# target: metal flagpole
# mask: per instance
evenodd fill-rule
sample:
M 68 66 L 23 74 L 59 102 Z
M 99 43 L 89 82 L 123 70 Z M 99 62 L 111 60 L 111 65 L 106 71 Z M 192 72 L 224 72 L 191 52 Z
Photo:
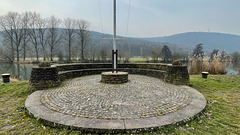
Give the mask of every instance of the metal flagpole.
M 117 61 L 116 46 L 116 0 L 114 0 L 113 9 L 114 10 L 113 13 L 114 11 L 113 16 L 113 37 L 114 35 L 113 40 L 113 47 L 114 53 L 112 54 L 113 56 L 113 69 L 115 70 L 112 70 L 117 72 Z

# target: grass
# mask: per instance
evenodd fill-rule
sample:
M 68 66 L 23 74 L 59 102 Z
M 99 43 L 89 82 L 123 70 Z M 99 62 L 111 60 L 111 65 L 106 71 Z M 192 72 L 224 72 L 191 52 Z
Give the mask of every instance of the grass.
M 0 84 L 0 133 L 1 135 L 8 134 L 37 134 L 41 135 L 46 134 L 51 134 L 55 133 L 62 134 L 69 134 L 71 131 L 64 129 L 60 130 L 56 128 L 52 128 L 45 126 L 37 121 L 36 119 L 31 119 L 30 117 L 26 116 L 24 109 L 23 110 L 24 103 L 28 95 L 29 95 L 33 92 L 28 87 L 28 82 L 24 81 L 20 81 L 10 84 Z M 74 133 L 80 133 L 76 131 L 75 131 Z M 1 83 L 3 81 L 1 80 L 0 80 Z
M 165 134 L 194 135 L 192 134 L 199 135 L 224 134 L 229 135 L 240 134 L 240 80 L 240 76 L 224 75 L 209 75 L 207 79 L 202 79 L 200 75 L 190 75 L 190 86 L 196 89 L 202 93 L 206 98 L 208 100 L 208 104 L 205 112 L 197 118 L 193 120 L 186 124 L 182 124 L 177 126 L 169 126 L 160 130 L 145 134 Z M 4 85 L 0 84 L 0 134 L 69 134 L 73 135 L 82 133 L 79 131 L 73 131 L 62 128 L 63 129 L 53 128 L 49 127 L 42 124 L 35 119 L 29 118 L 25 113 L 22 107 L 28 95 L 33 92 L 28 88 L 28 82 L 20 82 L 22 81 L 11 84 L 6 84 Z
M 134 62 L 143 62 L 152 60 L 152 57 L 142 58 L 144 57 L 138 56 L 134 56 L 136 57 L 132 57 L 128 60 Z M 35 58 L 26 58 L 24 61 L 23 58 L 20 58 L 19 63 L 30 63 L 35 62 L 38 60 Z M 53 62 L 57 62 L 58 60 L 58 58 L 54 57 L 53 60 Z M 43 61 L 43 58 L 41 57 L 40 56 L 39 61 Z M 163 59 L 160 58 L 157 60 L 161 61 Z M 111 60 L 111 58 L 107 58 L 107 60 Z M 50 61 L 50 59 L 46 59 L 46 61 Z M 63 59 L 66 60 L 66 58 Z M 15 62 L 17 62 L 16 59 Z M 77 59 L 79 59 L 78 57 Z
M 145 58 L 138 56 L 139 57 L 135 56 L 137 57 L 132 57 L 131 56 L 130 61 L 138 62 L 141 61 L 139 62 L 143 61 L 146 61 L 147 58 Z M 151 60 L 151 57 L 148 57 L 149 60 Z
M 37 58 L 25 58 L 25 61 L 37 61 Z M 39 57 L 39 61 L 43 61 L 43 57 Z M 58 61 L 58 58 L 54 57 L 53 60 L 54 61 Z M 20 58 L 20 61 L 24 61 L 24 59 L 22 58 Z M 48 61 L 50 61 L 50 59 L 45 59 Z
M 208 79 L 202 79 L 200 75 L 191 75 L 190 78 L 190 86 L 196 89 L 202 93 L 206 98 L 208 100 L 208 104 L 207 109 L 204 115 L 207 117 L 199 121 L 192 121 L 189 123 L 189 127 L 193 127 L 195 130 L 176 130 L 175 133 L 178 134 L 205 134 L 203 135 L 212 134 L 224 134 L 228 135 L 233 134 L 240 134 L 240 82 L 240 76 L 222 75 L 212 75 L 208 76 Z

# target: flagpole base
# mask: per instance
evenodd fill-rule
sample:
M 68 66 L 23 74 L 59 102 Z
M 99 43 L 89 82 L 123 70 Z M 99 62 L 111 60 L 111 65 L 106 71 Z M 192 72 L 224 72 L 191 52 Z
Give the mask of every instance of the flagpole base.
M 103 72 L 101 75 L 101 81 L 102 83 L 117 84 L 127 83 L 128 81 L 128 72 L 120 72 L 116 73 L 108 72 Z

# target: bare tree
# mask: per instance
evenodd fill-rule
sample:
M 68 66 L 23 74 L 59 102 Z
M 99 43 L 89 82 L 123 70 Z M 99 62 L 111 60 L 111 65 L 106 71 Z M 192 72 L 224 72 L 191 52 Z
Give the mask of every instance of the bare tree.
M 62 36 L 58 28 L 60 26 L 61 22 L 62 21 L 54 16 L 50 16 L 52 17 L 48 18 L 48 27 L 49 27 L 47 32 L 49 33 L 47 35 L 48 39 L 48 43 L 50 51 L 50 60 L 53 61 L 54 54 L 57 52 L 57 48 L 59 44 L 62 37 Z
M 11 23 L 14 25 L 10 25 L 14 27 L 11 27 L 13 32 L 13 41 L 15 45 L 17 58 L 17 61 L 19 61 L 20 57 L 20 48 L 21 50 L 20 46 L 24 36 L 24 32 L 22 20 L 22 15 L 18 13 L 14 12 L 9 12 L 7 16 L 6 17 L 9 23 Z
M 132 56 L 131 51 L 129 50 L 130 49 L 125 46 L 127 45 L 123 46 L 119 49 L 118 57 L 119 55 L 120 61 L 122 57 L 123 61 L 128 62 L 129 60 Z
M 95 61 L 96 53 L 96 45 L 95 44 L 91 44 L 90 49 L 91 60 L 94 61 Z
M 162 52 L 162 48 L 158 47 L 156 47 L 152 49 L 152 56 L 153 60 L 157 60 L 158 62 L 158 60 L 161 56 Z
M 66 43 L 68 50 L 68 61 L 71 61 L 72 53 L 72 47 L 73 43 L 75 40 L 76 33 L 75 32 L 76 25 L 76 21 L 75 19 L 67 18 L 68 19 L 64 19 L 63 23 L 65 30 L 64 28 L 63 34 L 63 38 Z
M 103 46 L 102 48 L 101 46 L 100 53 L 101 60 L 106 61 L 107 59 L 107 54 L 108 50 L 106 46 Z
M 77 60 L 79 56 L 78 54 L 79 46 L 75 44 L 72 46 L 72 60 Z
M 2 34 L 2 43 L 5 48 L 5 50 L 4 57 L 5 57 L 11 62 L 13 62 L 15 58 L 15 48 L 12 37 L 9 37 L 5 32 L 7 31 L 2 31 L 1 34 L 2 32 L 1 36 Z M 13 34 L 12 32 L 9 33 Z
M 89 44 L 90 38 L 89 32 L 88 30 L 90 26 L 90 23 L 84 20 L 78 20 L 77 23 L 78 31 L 77 29 L 78 39 L 77 37 L 78 41 L 78 44 L 80 47 L 81 56 L 81 60 L 85 60 L 84 56 L 85 50 L 88 44 Z
M 29 41 L 29 30 L 30 16 L 31 12 L 24 12 L 26 13 L 22 13 L 22 17 L 23 29 L 23 40 L 22 44 L 23 52 L 23 57 L 24 61 L 26 59 L 27 45 Z
M 37 23 L 36 21 L 37 32 L 39 40 L 39 44 L 40 44 L 42 48 L 43 59 L 45 62 L 47 54 L 46 51 L 47 40 L 46 36 L 47 32 L 47 20 L 42 18 L 38 18 Z
M 3 46 L 2 48 L 0 44 L 0 60 L 3 60 L 4 58 L 4 51 Z
M 128 62 L 129 60 L 132 56 L 131 52 L 127 50 L 124 50 L 123 53 L 123 57 L 125 62 Z
M 14 12 L 8 12 L 8 14 L 4 16 L 1 17 L 0 22 L 0 26 L 3 31 L 2 33 L 6 40 L 4 41 L 8 41 L 10 42 L 11 50 L 12 48 L 11 54 L 12 52 L 11 57 L 13 61 L 15 56 L 14 52 L 16 49 L 17 61 L 19 61 L 20 55 L 20 47 L 22 39 L 23 39 L 24 33 L 23 25 L 22 20 L 22 15 L 18 13 Z
M 144 48 L 143 50 L 142 48 L 142 58 L 145 58 L 147 62 L 149 60 L 148 55 L 149 57 L 148 50 Z
M 179 51 L 174 51 L 172 54 L 172 59 L 175 60 L 187 60 L 188 58 L 188 52 L 185 52 L 181 51 L 183 52 Z
M 40 44 L 39 35 L 36 24 L 37 24 L 37 23 L 40 18 L 40 14 L 38 14 L 34 12 L 35 13 L 31 13 L 30 15 L 30 19 L 31 19 L 29 26 L 30 24 L 29 34 L 30 40 L 34 47 L 37 59 L 38 62 L 39 58 L 39 48 Z
M 124 46 L 118 46 L 118 59 L 121 61 L 123 57 L 123 54 Z

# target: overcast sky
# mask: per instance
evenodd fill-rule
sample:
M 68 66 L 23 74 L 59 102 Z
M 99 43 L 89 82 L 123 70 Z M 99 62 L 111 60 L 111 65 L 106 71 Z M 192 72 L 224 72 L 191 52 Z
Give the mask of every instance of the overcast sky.
M 127 28 L 129 5 L 130 0 L 117 0 L 117 35 L 136 37 L 151 37 L 164 36 L 186 32 L 195 32 L 199 31 L 204 32 L 210 31 L 211 32 L 215 32 L 228 33 L 240 35 L 240 0 L 131 0 L 131 6 L 128 28 Z M 105 33 L 112 34 L 113 0 L 0 0 L 0 15 L 6 15 L 10 11 L 22 12 L 29 11 L 35 11 L 41 14 L 42 17 L 47 17 L 54 15 L 62 19 L 67 17 L 72 18 L 88 20 L 91 24 L 91 30 Z M 100 11 L 101 10 L 103 29 L 101 27 Z M 100 9 L 99 6 L 99 1 L 100 3 Z

